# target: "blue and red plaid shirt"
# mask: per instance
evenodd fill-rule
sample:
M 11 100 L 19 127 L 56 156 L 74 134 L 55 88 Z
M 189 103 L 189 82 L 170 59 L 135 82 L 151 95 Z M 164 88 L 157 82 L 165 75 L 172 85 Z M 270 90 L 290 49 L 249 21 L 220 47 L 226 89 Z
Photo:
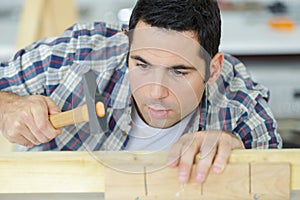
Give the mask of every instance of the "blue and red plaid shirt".
M 108 128 L 105 132 L 99 129 L 99 133 L 90 133 L 88 123 L 77 124 L 63 128 L 62 134 L 47 143 L 36 146 L 27 150 L 120 150 L 124 149 L 128 141 L 131 128 L 131 121 L 132 99 L 129 84 L 127 64 L 128 42 L 127 36 L 121 32 L 121 28 L 126 26 L 111 26 L 104 23 L 94 23 L 90 24 L 77 24 L 67 30 L 60 36 L 41 40 L 19 51 L 10 61 L 0 63 L 0 91 L 8 91 L 23 96 L 36 94 L 48 96 L 64 111 L 69 110 L 85 103 L 82 81 L 82 74 L 90 70 L 96 73 L 99 90 L 104 99 L 104 103 L 106 107 Z M 208 86 L 198 111 L 185 129 L 185 133 L 191 133 L 201 130 L 222 130 L 236 135 L 242 140 L 246 148 L 282 148 L 282 140 L 277 131 L 277 124 L 267 103 L 269 92 L 266 88 L 252 80 L 245 67 L 240 61 L 229 55 L 225 55 L 221 75 L 217 82 Z

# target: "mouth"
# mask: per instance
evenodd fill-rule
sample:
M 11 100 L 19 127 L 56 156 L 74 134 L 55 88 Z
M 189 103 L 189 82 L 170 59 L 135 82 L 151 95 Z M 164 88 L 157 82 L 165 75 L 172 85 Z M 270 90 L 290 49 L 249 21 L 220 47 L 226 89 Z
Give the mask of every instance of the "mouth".
M 162 120 L 160 119 L 165 119 L 168 115 L 171 110 L 167 108 L 165 108 L 159 105 L 149 105 L 147 106 L 148 108 L 148 112 L 150 117 L 152 118 Z

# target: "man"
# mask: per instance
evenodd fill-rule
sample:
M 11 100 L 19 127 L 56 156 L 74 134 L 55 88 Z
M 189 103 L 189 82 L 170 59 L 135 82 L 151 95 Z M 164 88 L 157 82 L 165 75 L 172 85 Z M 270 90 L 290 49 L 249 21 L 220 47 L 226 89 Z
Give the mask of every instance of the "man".
M 124 33 L 104 23 L 78 24 L 69 29 L 62 36 L 42 40 L 19 51 L 10 62 L 1 63 L 0 96 L 0 130 L 9 141 L 28 147 L 28 150 L 85 150 L 128 150 L 169 149 L 168 165 L 174 167 L 178 166 L 178 180 L 185 184 L 189 179 L 191 167 L 197 154 L 202 153 L 196 171 L 196 181 L 204 182 L 210 168 L 214 173 L 220 173 L 224 168 L 232 149 L 253 148 L 280 148 L 282 144 L 281 138 L 276 131 L 276 122 L 267 104 L 268 91 L 258 84 L 252 81 L 244 66 L 233 57 L 218 52 L 220 40 L 220 15 L 217 3 L 212 0 L 139 0 L 134 9 L 130 20 L 128 33 Z M 48 115 L 71 109 L 84 103 L 81 81 L 81 74 L 92 69 L 98 77 L 98 86 L 107 111 L 108 130 L 95 135 L 88 133 L 88 128 L 84 125 L 69 126 L 61 130 L 54 129 L 48 119 Z

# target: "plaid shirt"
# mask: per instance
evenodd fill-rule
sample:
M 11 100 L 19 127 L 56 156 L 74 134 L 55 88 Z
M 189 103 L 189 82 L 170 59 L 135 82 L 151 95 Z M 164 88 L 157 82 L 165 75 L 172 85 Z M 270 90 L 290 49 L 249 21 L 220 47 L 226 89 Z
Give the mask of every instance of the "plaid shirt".
M 77 24 L 67 30 L 60 36 L 41 40 L 19 51 L 10 61 L 0 63 L 0 90 L 12 92 L 22 96 L 37 94 L 48 96 L 64 111 L 69 110 L 85 103 L 81 75 L 89 70 L 93 70 L 97 76 L 98 86 L 106 107 L 108 130 L 97 133 L 90 133 L 88 123 L 84 123 L 73 125 L 63 128 L 62 134 L 49 142 L 27 150 L 120 150 L 124 149 L 129 139 L 128 134 L 131 129 L 131 121 L 132 99 L 129 84 L 127 64 L 128 42 L 127 36 L 120 31 L 122 27 L 113 27 L 101 22 L 91 24 Z M 276 132 L 277 124 L 267 103 L 269 96 L 268 90 L 261 85 L 253 82 L 244 65 L 235 58 L 229 55 L 225 55 L 221 76 L 214 84 L 208 86 L 198 110 L 195 115 L 185 129 L 185 133 L 191 133 L 201 130 L 222 130 L 236 135 L 242 140 L 246 148 L 282 148 L 282 141 L 280 135 Z

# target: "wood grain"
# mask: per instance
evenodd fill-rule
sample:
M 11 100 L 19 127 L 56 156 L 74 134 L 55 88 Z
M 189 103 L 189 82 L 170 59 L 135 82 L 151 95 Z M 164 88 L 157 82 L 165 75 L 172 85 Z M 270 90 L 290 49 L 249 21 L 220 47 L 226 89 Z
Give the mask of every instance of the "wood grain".
M 190 200 L 202 199 L 207 200 L 238 200 L 242 199 L 249 200 L 253 200 L 254 196 L 264 199 L 275 199 L 288 200 L 290 191 L 289 186 L 290 177 L 289 176 L 289 164 L 285 163 L 272 164 L 256 163 L 251 164 L 247 163 L 233 163 L 228 165 L 222 174 L 210 174 L 205 182 L 202 185 L 194 181 L 195 170 L 195 166 L 192 173 L 190 182 L 184 185 L 180 185 L 177 181 L 177 169 L 164 168 L 147 174 L 147 196 L 145 192 L 143 174 L 132 174 L 123 172 L 117 172 L 111 169 L 107 169 L 105 175 L 110 178 L 105 180 L 105 200 L 132 199 L 139 197 L 144 200 L 156 199 L 171 200 L 175 199 Z
M 142 166 L 146 163 L 149 168 L 153 170 L 158 166 L 164 168 L 167 152 L 91 152 L 16 152 L 0 153 L 0 193 L 58 193 L 104 192 L 105 188 L 105 174 L 103 165 L 109 167 L 113 166 L 118 168 L 118 163 L 125 162 L 128 166 L 138 163 Z M 289 163 L 290 167 L 290 177 L 291 181 L 290 190 L 300 190 L 300 149 L 284 149 L 280 150 L 234 150 L 231 155 L 230 160 L 230 164 L 234 164 L 262 162 L 266 164 L 271 163 L 272 165 L 279 162 Z M 128 160 L 135 160 L 129 163 Z
M 285 200 L 290 200 L 290 179 L 286 177 L 290 177 L 290 168 L 288 163 L 251 163 L 251 188 L 250 188 L 252 196 L 256 196 L 255 195 L 261 199 L 268 199 L 272 200 L 276 199 Z
M 35 152 L 17 153 L 13 152 L 13 153 L 2 154 L 0 157 L 0 193 L 69 193 L 92 192 L 104 192 L 104 167 L 94 159 L 86 152 Z

